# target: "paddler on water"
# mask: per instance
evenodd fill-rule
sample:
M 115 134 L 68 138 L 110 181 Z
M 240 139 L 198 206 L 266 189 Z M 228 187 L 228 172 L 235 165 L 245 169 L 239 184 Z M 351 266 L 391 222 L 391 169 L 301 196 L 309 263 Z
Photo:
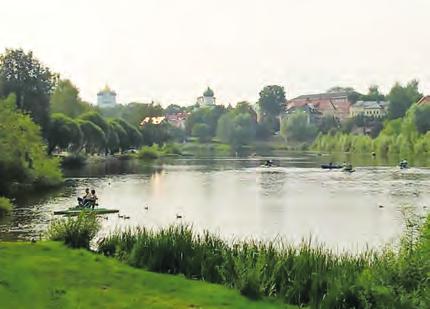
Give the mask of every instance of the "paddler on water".
M 267 167 L 272 167 L 273 165 L 273 161 L 271 160 L 266 160 L 265 164 L 263 164 Z
M 403 159 L 400 163 L 399 165 L 401 169 L 405 169 L 408 168 L 408 161 L 405 159 Z

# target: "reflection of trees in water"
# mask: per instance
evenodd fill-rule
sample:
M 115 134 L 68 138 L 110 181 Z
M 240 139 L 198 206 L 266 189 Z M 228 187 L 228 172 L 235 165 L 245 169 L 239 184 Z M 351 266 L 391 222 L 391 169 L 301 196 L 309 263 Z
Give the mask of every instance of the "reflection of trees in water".
M 64 171 L 65 177 L 102 177 L 108 175 L 140 174 L 152 175 L 152 174 L 161 172 L 163 169 L 163 167 L 158 165 L 149 164 L 142 161 L 134 160 L 125 160 L 111 159 L 107 159 L 99 162 L 93 162 L 86 165 L 82 168 L 76 169 L 65 169 Z
M 286 173 L 279 171 L 263 171 L 257 175 L 257 184 L 262 188 L 262 194 L 267 195 L 282 195 L 284 187 L 286 180 Z

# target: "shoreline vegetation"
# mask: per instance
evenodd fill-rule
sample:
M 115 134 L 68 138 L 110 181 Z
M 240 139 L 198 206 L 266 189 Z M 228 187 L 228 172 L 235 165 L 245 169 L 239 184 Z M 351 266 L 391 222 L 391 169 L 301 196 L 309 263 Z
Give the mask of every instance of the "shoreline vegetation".
M 424 221 L 414 217 L 407 220 L 404 234 L 398 247 L 387 247 L 380 252 L 368 251 L 356 256 L 348 253 L 336 254 L 323 246 L 314 246 L 309 242 L 304 242 L 298 246 L 292 246 L 279 241 L 263 242 L 253 240 L 226 242 L 216 235 L 209 232 L 197 233 L 189 226 L 178 225 L 154 230 L 143 228 L 114 232 L 98 241 L 96 247 L 100 254 L 111 257 L 131 266 L 151 271 L 175 275 L 182 275 L 189 279 L 195 279 L 223 285 L 237 290 L 243 295 L 254 300 L 269 298 L 277 301 L 302 307 L 335 309 L 350 308 L 430 308 L 430 289 L 428 278 L 430 271 L 430 216 Z M 67 246 L 89 248 L 92 239 L 99 227 L 95 216 L 83 214 L 77 218 L 70 218 L 57 221 L 48 231 L 48 238 L 63 241 Z

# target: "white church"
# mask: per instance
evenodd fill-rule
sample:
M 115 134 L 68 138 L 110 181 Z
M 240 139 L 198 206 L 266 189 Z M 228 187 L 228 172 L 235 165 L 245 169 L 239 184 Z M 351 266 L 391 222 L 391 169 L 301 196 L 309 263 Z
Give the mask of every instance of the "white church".
M 203 96 L 198 97 L 196 103 L 200 106 L 211 106 L 215 105 L 216 101 L 216 98 L 214 97 L 214 93 L 212 89 L 209 86 L 206 91 L 203 94 Z
M 117 103 L 116 100 L 116 92 L 110 89 L 108 85 L 107 84 L 104 88 L 97 93 L 97 105 L 101 108 L 110 108 L 115 107 Z

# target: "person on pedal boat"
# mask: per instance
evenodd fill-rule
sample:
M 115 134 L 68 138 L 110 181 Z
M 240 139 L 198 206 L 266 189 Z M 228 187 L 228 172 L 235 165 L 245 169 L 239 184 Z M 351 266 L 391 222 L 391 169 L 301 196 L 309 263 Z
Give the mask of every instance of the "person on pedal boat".
M 89 199 L 91 194 L 90 195 L 90 191 L 88 187 L 87 189 L 86 187 L 84 195 L 82 197 L 78 197 L 78 205 L 81 206 L 85 205 L 86 203 Z
M 89 208 L 90 206 L 93 210 L 94 208 L 97 203 L 98 198 L 96 194 L 96 192 L 93 188 L 91 191 L 91 194 L 89 198 Z

